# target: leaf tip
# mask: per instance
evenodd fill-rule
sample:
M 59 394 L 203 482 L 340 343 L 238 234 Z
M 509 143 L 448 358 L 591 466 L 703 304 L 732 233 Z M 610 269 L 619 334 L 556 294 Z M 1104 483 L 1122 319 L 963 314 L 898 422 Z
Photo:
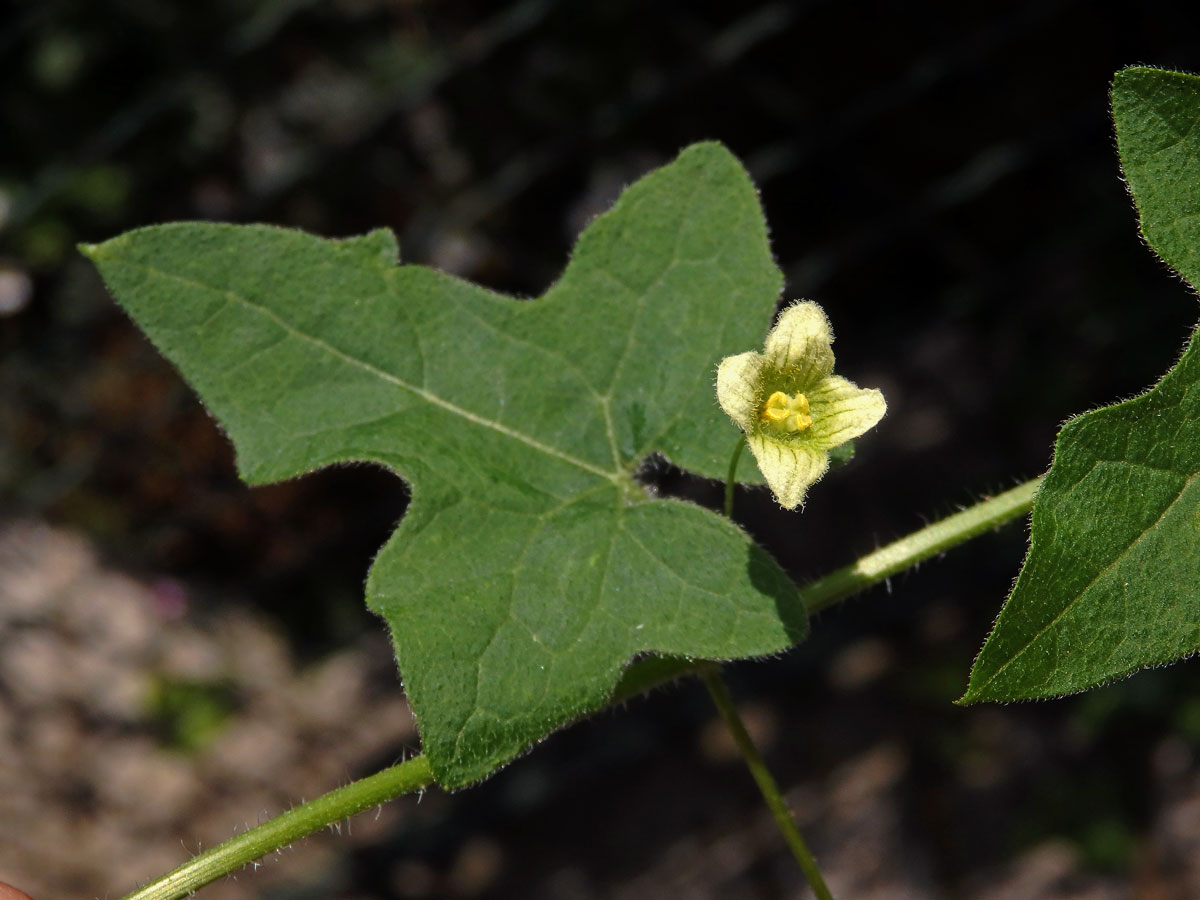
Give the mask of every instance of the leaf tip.
M 1130 65 L 1118 70 L 1114 75 L 1113 81 L 1116 83 L 1131 78 L 1135 78 L 1141 75 L 1154 70 L 1150 67 L 1139 65 Z
M 361 254 L 363 259 L 386 268 L 396 266 L 399 261 L 399 245 L 395 235 L 391 229 L 385 227 L 378 228 L 359 236 L 343 239 L 342 245 Z
M 700 153 L 712 153 L 729 156 L 733 155 L 723 142 L 716 139 L 708 139 L 695 142 L 686 146 L 680 151 L 679 156 Z
M 1018 687 L 1011 687 L 1006 691 L 1004 683 L 996 684 L 997 672 L 983 673 L 979 672 L 979 662 L 977 658 L 968 679 L 968 684 L 962 696 L 953 702 L 955 706 L 966 707 L 990 702 L 1003 703 L 1023 700 L 1038 699 L 1036 692 L 1031 693 Z M 1002 683 L 1011 680 L 1001 679 Z
M 962 707 L 970 706 L 980 702 L 982 698 L 980 697 L 979 692 L 969 685 L 968 688 L 961 697 L 953 701 L 954 705 Z
M 723 143 L 714 139 L 695 142 L 683 148 L 677 155 L 677 162 L 689 162 L 702 168 L 715 167 L 732 167 L 744 173 L 744 166 L 734 153 Z

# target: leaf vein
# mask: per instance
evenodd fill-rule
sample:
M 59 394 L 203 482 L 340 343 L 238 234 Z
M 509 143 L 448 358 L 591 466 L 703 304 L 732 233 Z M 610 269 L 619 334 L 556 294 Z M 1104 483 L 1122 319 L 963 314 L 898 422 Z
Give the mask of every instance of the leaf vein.
M 462 408 L 421 387 L 411 384 L 395 375 L 356 357 L 321 338 L 308 334 L 285 320 L 272 310 L 230 291 L 219 289 L 163 270 L 126 261 L 127 265 L 196 289 L 218 293 L 268 318 L 291 335 L 305 341 L 345 362 L 358 367 L 379 378 L 417 395 L 429 403 L 482 427 L 487 428 L 526 445 L 546 455 L 554 457 L 607 480 L 615 481 L 619 473 L 610 472 L 500 423 Z
M 1165 505 L 1157 519 L 1142 531 L 1106 565 L 1101 568 L 1075 595 L 1051 621 L 1039 629 L 980 686 L 980 692 L 994 681 L 1006 668 L 1026 653 L 1040 638 L 1057 624 L 1084 596 L 1101 578 L 1117 566 L 1138 543 L 1157 526 L 1178 501 L 1184 492 L 1198 476 L 1194 475 L 1185 480 L 1175 497 Z

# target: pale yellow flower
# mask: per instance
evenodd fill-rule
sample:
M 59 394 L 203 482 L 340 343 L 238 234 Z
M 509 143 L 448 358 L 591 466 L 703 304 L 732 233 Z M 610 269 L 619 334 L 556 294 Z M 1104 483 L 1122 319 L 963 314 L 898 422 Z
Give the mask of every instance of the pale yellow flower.
M 880 390 L 859 388 L 847 379 L 833 375 L 832 332 L 826 315 L 817 303 L 800 301 L 788 307 L 768 335 L 762 353 L 752 351 L 726 358 L 720 363 L 717 375 L 717 393 L 720 406 L 745 433 L 748 446 L 779 504 L 790 510 L 802 504 L 808 488 L 823 476 L 829 466 L 828 451 L 860 435 L 878 423 L 887 409 Z

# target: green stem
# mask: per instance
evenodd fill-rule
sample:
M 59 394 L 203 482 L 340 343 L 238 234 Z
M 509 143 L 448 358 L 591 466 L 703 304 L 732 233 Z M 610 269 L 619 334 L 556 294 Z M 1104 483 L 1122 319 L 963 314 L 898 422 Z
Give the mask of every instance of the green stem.
M 815 613 L 946 550 L 991 530 L 1026 512 L 1031 508 L 1042 479 L 1037 477 L 1000 494 L 975 504 L 866 555 L 850 565 L 834 571 L 801 589 L 800 593 L 809 614 Z
M 810 614 L 825 609 L 926 559 L 991 530 L 1029 511 L 1042 478 L 1038 477 L 914 532 L 863 557 L 851 564 L 835 571 L 800 589 L 800 596 Z M 655 687 L 695 672 L 697 662 L 683 657 L 647 657 L 636 662 L 627 669 L 614 693 L 613 702 L 619 702 L 641 694 Z
M 418 756 L 297 807 L 199 855 L 173 871 L 127 896 L 124 900 L 178 900 L 201 887 L 307 835 L 384 802 L 431 785 L 435 779 L 424 756 Z M 998 526 L 1029 510 L 1041 481 L 1039 477 L 906 536 L 803 588 L 799 593 L 810 613 L 826 608 L 921 561 Z M 706 664 L 685 658 L 649 656 L 629 666 L 608 705 L 613 705 L 680 677 L 703 672 Z M 735 449 L 726 490 L 727 509 L 732 503 L 733 476 L 744 440 Z
M 778 826 L 818 900 L 833 900 L 829 890 L 790 812 L 774 779 L 754 744 L 729 694 L 716 664 L 708 663 L 699 666 L 698 673 L 725 723 Z M 724 513 L 726 518 L 731 518 L 737 467 L 746 439 L 744 433 L 733 451 L 726 482 Z
M 724 502 L 724 516 L 731 520 L 734 500 L 734 493 L 736 485 L 736 473 L 741 454 L 746 444 L 746 438 L 744 432 L 739 438 L 732 455 L 726 480 Z
M 735 707 L 717 666 L 708 664 L 698 667 L 698 673 L 719 711 L 778 826 L 818 900 L 832 900 L 832 896 L 817 866 L 816 862 L 798 829 L 778 786 L 758 751 Z
M 296 807 L 193 858 L 176 869 L 128 895 L 124 900 L 179 900 L 201 887 L 301 838 L 356 814 L 402 795 L 419 790 L 433 783 L 434 776 L 424 756 L 416 756 L 404 762 L 323 795 L 308 803 Z

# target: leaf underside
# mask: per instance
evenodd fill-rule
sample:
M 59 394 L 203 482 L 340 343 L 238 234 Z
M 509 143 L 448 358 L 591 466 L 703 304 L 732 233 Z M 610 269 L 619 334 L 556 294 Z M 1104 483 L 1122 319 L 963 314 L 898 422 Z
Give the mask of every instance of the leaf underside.
M 412 499 L 405 517 L 375 561 L 367 581 L 367 603 L 387 621 L 427 756 L 440 784 L 455 788 L 485 777 L 551 731 L 604 704 L 630 658 L 642 652 L 719 659 L 770 654 L 800 641 L 808 626 L 796 590 L 774 561 L 724 518 L 682 501 L 651 499 L 631 475 L 652 451 L 702 476 L 721 478 L 737 435 L 715 404 L 712 384 L 718 360 L 760 342 L 782 288 L 756 194 L 742 167 L 722 146 L 698 144 L 635 184 L 582 234 L 562 278 L 535 302 L 505 297 L 425 267 L 396 264 L 398 251 L 390 231 L 337 242 L 268 226 L 177 224 L 134 231 L 85 250 L 120 303 L 195 389 L 234 442 L 240 475 L 254 485 L 292 477 L 338 462 L 367 461 L 385 466 L 411 483 Z
M 1138 398 L 1079 416 L 1063 427 L 1056 445 L 1053 464 L 1033 507 L 1030 551 L 1014 589 L 976 661 L 963 702 L 1051 697 L 1087 689 L 1144 668 L 1177 660 L 1200 650 L 1200 389 L 1200 337 L 1194 334 L 1183 356 L 1155 388 Z M 1200 284 L 1200 128 L 1200 77 L 1135 67 L 1117 74 L 1113 90 L 1113 109 L 1122 166 L 1138 210 L 1142 232 L 1149 246 L 1193 286 Z

